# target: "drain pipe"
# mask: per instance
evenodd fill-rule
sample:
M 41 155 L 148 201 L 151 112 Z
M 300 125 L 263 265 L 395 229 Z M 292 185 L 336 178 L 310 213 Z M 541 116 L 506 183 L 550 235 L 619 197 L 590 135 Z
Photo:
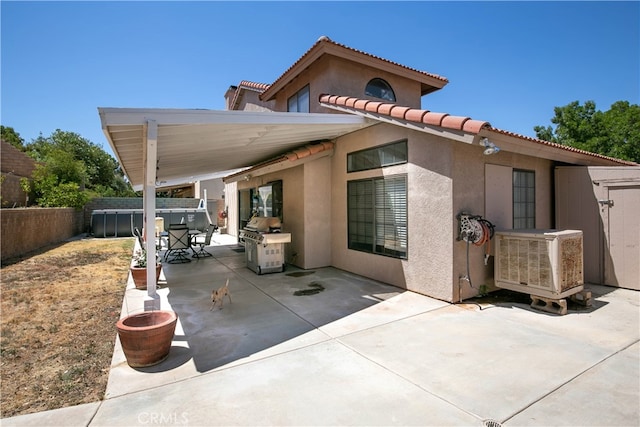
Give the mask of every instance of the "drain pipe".
M 466 243 L 466 276 L 459 276 L 458 286 L 459 288 L 459 303 L 462 303 L 463 298 L 462 297 L 462 281 L 467 281 L 472 289 L 473 285 L 470 277 L 469 254 L 470 240 L 467 235 L 465 239 Z
M 462 281 L 467 281 L 469 284 L 471 288 L 473 288 L 473 284 L 472 284 L 470 276 L 469 261 L 469 242 L 467 239 L 467 274 L 464 276 L 459 276 L 458 286 L 459 290 L 459 304 L 462 304 L 463 300 L 462 295 Z M 480 311 L 484 310 L 480 304 L 477 303 L 473 303 L 478 307 Z
M 469 283 L 470 287 L 473 288 L 473 285 L 471 281 L 469 260 L 470 260 L 469 252 L 470 242 L 468 238 L 466 241 L 466 264 L 467 272 L 466 279 Z

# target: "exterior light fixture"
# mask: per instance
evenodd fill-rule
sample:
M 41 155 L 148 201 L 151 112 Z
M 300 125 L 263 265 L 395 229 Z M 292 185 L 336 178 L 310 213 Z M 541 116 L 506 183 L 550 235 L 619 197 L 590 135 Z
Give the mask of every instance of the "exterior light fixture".
M 490 155 L 498 153 L 500 150 L 500 148 L 496 146 L 493 142 L 489 141 L 486 137 L 480 141 L 480 145 L 486 147 L 484 151 L 483 152 L 484 155 Z

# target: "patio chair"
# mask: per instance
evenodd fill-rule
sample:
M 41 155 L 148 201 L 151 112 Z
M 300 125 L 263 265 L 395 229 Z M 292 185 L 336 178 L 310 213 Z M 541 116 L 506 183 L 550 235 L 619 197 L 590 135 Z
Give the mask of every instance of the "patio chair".
M 173 225 L 169 225 L 167 250 L 164 258 L 170 263 L 186 263 L 192 261 L 185 256 L 185 255 L 190 248 L 189 228 L 184 224 Z M 168 259 L 171 255 L 174 258 Z
M 144 240 L 140 231 L 138 228 L 139 227 L 134 227 L 134 236 L 137 237 L 139 244 L 141 249 L 144 249 L 146 247 L 144 243 Z
M 216 225 L 210 223 L 206 233 L 202 233 L 195 236 L 193 238 L 192 244 L 194 247 L 194 251 L 193 258 L 208 257 L 212 257 L 213 255 L 204 249 L 205 246 L 209 246 L 211 241 L 212 235 L 218 228 Z M 199 248 L 197 251 L 195 248 L 198 244 Z
M 146 248 L 145 242 L 141 232 L 140 231 L 138 227 L 134 227 L 134 236 L 137 237 L 139 244 L 142 249 Z M 157 251 L 161 250 L 162 246 L 162 237 L 158 237 L 157 239 L 156 237 L 156 249 Z

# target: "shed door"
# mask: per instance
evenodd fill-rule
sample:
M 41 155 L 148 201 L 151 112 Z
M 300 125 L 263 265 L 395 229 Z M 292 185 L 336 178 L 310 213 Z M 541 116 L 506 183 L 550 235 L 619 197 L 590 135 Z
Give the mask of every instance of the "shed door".
M 601 200 L 601 213 L 605 231 L 605 257 L 604 264 L 605 284 L 640 290 L 640 227 L 638 219 L 638 212 L 640 212 L 640 186 L 626 186 L 614 187 L 607 187 L 609 204 L 603 203 L 607 200 Z

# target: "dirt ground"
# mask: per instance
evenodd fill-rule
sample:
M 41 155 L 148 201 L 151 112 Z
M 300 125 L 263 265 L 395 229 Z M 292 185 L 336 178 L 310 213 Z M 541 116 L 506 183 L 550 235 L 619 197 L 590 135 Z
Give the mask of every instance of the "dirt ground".
M 31 413 L 101 400 L 105 392 L 116 335 L 115 323 L 119 318 L 133 245 L 133 238 L 105 239 L 85 238 L 64 243 L 21 260 L 2 266 L 0 286 L 1 296 L 0 373 L 1 377 L 0 414 L 2 418 Z

